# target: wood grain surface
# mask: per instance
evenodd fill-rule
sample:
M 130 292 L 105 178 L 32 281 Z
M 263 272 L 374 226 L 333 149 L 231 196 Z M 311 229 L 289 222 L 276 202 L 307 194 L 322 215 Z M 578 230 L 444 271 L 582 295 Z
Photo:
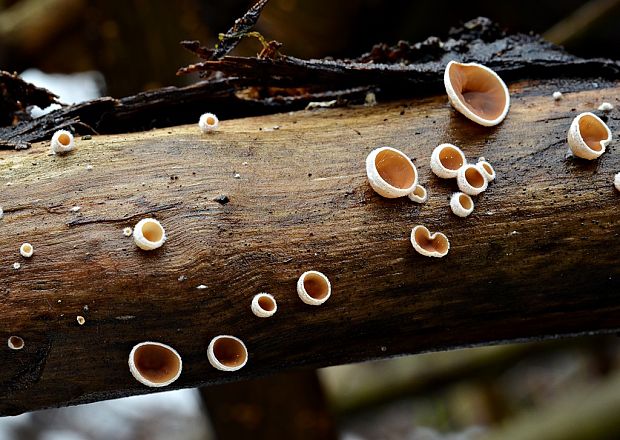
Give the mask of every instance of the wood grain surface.
M 452 110 L 445 95 L 373 106 L 300 112 L 222 121 L 219 133 L 203 136 L 195 125 L 121 135 L 93 136 L 91 140 L 76 139 L 77 149 L 65 157 L 49 155 L 49 143 L 37 143 L 29 150 L 0 152 L 0 205 L 5 211 L 0 223 L 0 340 L 0 415 L 15 414 L 40 408 L 87 402 L 153 391 L 133 380 L 126 361 L 133 344 L 151 339 L 172 345 L 183 356 L 183 374 L 169 389 L 227 382 L 302 367 L 318 367 L 455 347 L 592 332 L 612 332 L 620 328 L 620 194 L 613 187 L 613 175 L 619 171 L 620 83 L 561 79 L 510 83 L 512 106 L 506 120 L 496 128 L 479 127 Z M 472 162 L 482 155 L 495 167 L 498 177 L 479 198 L 472 216 L 462 220 L 450 213 L 449 196 L 456 188 L 455 181 L 439 180 L 428 169 L 432 149 L 443 141 L 458 144 Z M 364 159 L 373 148 L 385 145 L 399 148 L 412 157 L 430 197 L 426 204 L 384 199 L 373 192 L 366 181 Z M 602 158 L 592 162 L 567 158 L 566 130 L 578 112 L 594 110 L 605 100 L 617 106 L 606 118 L 615 138 Z M 216 370 L 207 362 L 207 343 L 219 333 L 242 337 L 250 351 L 247 366 L 234 374 Z M 141 252 L 121 231 L 145 217 L 154 216 L 165 226 L 169 239 L 159 251 Z M 302 272 L 313 269 L 326 273 L 333 285 L 332 297 L 319 308 L 303 304 L 296 294 L 296 280 Z M 433 260 L 415 253 L 408 236 L 417 223 L 447 234 L 452 246 L 446 258 Z M 250 312 L 251 297 L 262 290 L 273 294 L 279 303 L 276 316 L 259 320 Z M 21 335 L 26 345 L 22 351 L 9 350 L 5 342 L 10 335 Z M 29 260 L 18 255 L 21 243 L 32 242 L 36 254 Z M 554 102 L 551 92 L 563 90 L 563 100 Z M 212 200 L 223 194 L 231 200 L 225 205 Z M 81 327 L 75 319 L 79 314 L 87 320 Z

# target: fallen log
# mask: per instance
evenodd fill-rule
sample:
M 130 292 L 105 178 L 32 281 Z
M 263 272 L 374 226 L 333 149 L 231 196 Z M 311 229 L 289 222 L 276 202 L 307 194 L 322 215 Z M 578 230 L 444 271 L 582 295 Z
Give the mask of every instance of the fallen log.
M 620 84 L 617 79 L 584 80 L 565 78 L 511 82 L 512 108 L 506 120 L 494 129 L 479 127 L 452 110 L 444 95 L 366 106 L 298 112 L 223 121 L 219 133 L 203 136 L 195 125 L 77 140 L 77 149 L 67 156 L 49 156 L 47 143 L 35 143 L 29 150 L 0 150 L 0 205 L 5 209 L 0 224 L 0 293 L 1 339 L 17 334 L 26 341 L 23 350 L 0 349 L 0 415 L 150 392 L 131 377 L 126 360 L 133 344 L 150 339 L 172 345 L 183 356 L 183 371 L 178 381 L 167 388 L 192 387 L 251 378 L 301 367 L 318 367 L 456 347 L 580 334 L 615 332 L 620 328 L 620 294 L 618 194 L 612 187 L 613 173 L 620 171 L 620 160 L 614 142 L 598 162 L 566 158 L 566 132 L 574 115 L 595 109 L 603 101 L 620 103 Z M 477 201 L 474 213 L 465 220 L 450 213 L 448 198 L 456 188 L 454 182 L 436 179 L 428 165 L 432 148 L 443 141 L 460 145 L 470 160 L 483 156 L 493 164 L 499 177 Z M 382 144 L 401 148 L 414 159 L 431 199 L 425 204 L 380 198 L 367 184 L 363 161 L 370 150 Z M 244 340 L 250 353 L 247 366 L 231 374 L 213 369 L 207 360 L 207 344 L 217 334 L 232 334 Z M 320 308 L 302 304 L 294 288 L 299 274 L 312 268 L 327 273 L 333 285 L 333 296 Z M 170 237 L 161 249 L 148 253 L 140 250 L 121 231 L 149 215 L 160 219 Z M 425 258 L 413 251 L 408 234 L 416 223 L 446 233 L 452 245 L 444 259 Z M 278 313 L 270 319 L 258 319 L 249 311 L 252 296 L 264 290 L 278 299 Z M 24 242 L 31 242 L 36 252 L 31 259 L 21 258 L 17 249 Z M 617 138 L 620 117 L 617 108 L 605 118 Z M 550 94 L 561 88 L 564 99 L 555 102 Z M 84 316 L 85 325 L 79 325 L 75 317 Z

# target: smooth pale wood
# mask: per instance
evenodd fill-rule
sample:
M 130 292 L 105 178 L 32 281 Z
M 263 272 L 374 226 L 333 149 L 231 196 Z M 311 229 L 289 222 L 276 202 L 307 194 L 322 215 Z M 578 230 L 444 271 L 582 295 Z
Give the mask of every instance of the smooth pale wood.
M 617 109 L 607 121 L 616 139 L 598 162 L 566 159 L 566 132 L 575 114 L 594 109 L 603 101 L 619 103 L 620 85 L 556 81 L 511 84 L 512 108 L 506 120 L 496 128 L 479 127 L 451 109 L 445 96 L 367 107 L 300 112 L 221 122 L 220 132 L 203 136 L 196 125 L 132 134 L 78 139 L 75 151 L 66 157 L 49 156 L 47 143 L 22 151 L 0 151 L 0 204 L 6 213 L 0 223 L 0 342 L 15 334 L 24 338 L 26 346 L 19 352 L 0 347 L 0 413 L 7 414 L 149 392 L 131 377 L 126 360 L 133 344 L 149 339 L 175 347 L 183 358 L 183 374 L 170 388 L 213 384 L 302 367 L 317 367 L 460 346 L 589 332 L 606 332 L 620 329 L 619 209 L 620 195 L 613 187 L 613 175 L 620 170 Z M 483 155 L 497 170 L 497 179 L 477 201 L 473 214 L 464 220 L 450 213 L 449 198 L 457 183 L 436 178 L 428 169 L 432 148 L 445 141 L 459 145 L 471 162 Z M 386 200 L 373 193 L 366 180 L 363 160 L 371 149 L 383 145 L 398 147 L 414 158 L 430 200 L 421 206 L 405 199 Z M 250 351 L 248 365 L 236 373 L 213 370 L 206 358 L 208 342 L 219 333 L 242 337 Z M 296 293 L 297 276 L 311 268 L 325 273 L 332 282 L 333 296 L 320 308 L 302 304 Z M 149 253 L 139 250 L 121 231 L 148 216 L 157 216 L 169 237 L 163 248 Z M 422 258 L 409 243 L 410 229 L 418 223 L 447 234 L 452 245 L 444 259 Z M 250 311 L 251 298 L 263 290 L 276 296 L 279 312 L 270 319 L 257 319 Z M 33 244 L 36 254 L 28 261 L 19 256 L 19 246 L 26 241 Z M 225 206 L 211 200 L 222 193 L 231 199 Z M 559 88 L 565 92 L 562 101 L 554 101 L 550 94 Z M 75 316 L 83 315 L 87 323 L 78 326 Z

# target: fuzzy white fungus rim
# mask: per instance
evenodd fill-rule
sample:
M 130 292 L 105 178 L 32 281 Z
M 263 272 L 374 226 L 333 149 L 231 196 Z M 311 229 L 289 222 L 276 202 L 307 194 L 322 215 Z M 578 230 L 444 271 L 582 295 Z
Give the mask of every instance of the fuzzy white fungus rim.
M 230 372 L 239 370 L 246 365 L 248 358 L 248 352 L 246 346 L 240 339 L 230 335 L 220 335 L 213 338 L 208 346 L 207 355 L 209 361 L 212 366 L 218 370 Z
M 471 164 L 467 164 L 460 168 L 457 174 L 457 185 L 460 191 L 471 196 L 477 195 L 486 190 L 488 186 L 488 181 L 485 175 L 481 172 L 477 166 Z
M 152 218 L 141 219 L 135 226 L 133 233 L 133 238 L 136 245 L 143 250 L 153 250 L 162 246 L 166 240 L 165 230 L 164 229 L 160 222 Z
M 253 297 L 251 304 L 251 310 L 257 317 L 266 318 L 273 316 L 277 310 L 277 303 L 275 299 L 271 294 L 265 293 L 259 293 Z
M 570 126 L 567 137 L 570 148 L 574 156 L 589 160 L 595 159 L 599 157 L 606 151 L 606 146 L 612 141 L 612 134 L 608 126 L 597 116 L 590 112 L 584 112 L 575 117 Z
M 205 113 L 200 116 L 198 125 L 203 133 L 209 133 L 215 131 L 219 128 L 219 120 L 215 114 L 211 113 Z
M 402 151 L 389 147 L 380 147 L 370 152 L 366 159 L 366 168 L 368 180 L 372 188 L 380 195 L 387 198 L 395 198 L 407 196 L 414 191 L 418 183 L 418 173 L 416 168 L 412 161 Z
M 445 143 L 436 147 L 433 151 L 431 156 L 430 165 L 432 172 L 439 177 L 444 179 L 455 178 L 458 172 L 458 169 L 468 163 L 462 150 L 458 147 L 449 143 Z
M 449 100 L 453 107 L 467 118 L 483 126 L 493 126 L 498 124 L 504 120 L 509 110 L 510 104 L 510 97 L 508 89 L 503 80 L 491 69 L 483 65 L 476 63 L 461 63 L 454 61 L 450 61 L 446 67 L 444 74 L 444 83 Z M 462 101 L 458 93 L 454 88 L 450 75 L 450 71 L 453 66 L 469 68 L 471 67 L 480 69 L 490 75 L 500 87 L 505 101 L 503 109 L 495 118 L 489 119 L 483 117 L 474 112 L 466 105 Z
M 481 173 L 484 175 L 489 183 L 495 180 L 496 176 L 496 173 L 493 167 L 484 157 L 480 157 L 476 165 Z
M 614 185 L 616 189 L 616 190 L 620 191 L 620 172 L 616 174 L 614 178 Z
M 452 212 L 456 215 L 460 217 L 466 217 L 472 213 L 474 209 L 474 202 L 470 196 L 462 192 L 457 192 L 452 195 L 450 201 L 450 205 Z
M 73 134 L 66 130 L 58 130 L 53 134 L 51 141 L 51 151 L 55 154 L 60 154 L 68 152 L 74 149 L 75 143 Z
M 151 387 L 163 387 L 169 385 L 178 379 L 182 371 L 182 359 L 178 352 L 170 346 L 159 342 L 146 341 L 138 344 L 133 347 L 129 355 L 128 361 L 130 372 L 136 380 L 145 385 Z M 143 354 L 142 351 L 151 350 L 150 354 Z M 142 360 L 143 356 L 147 360 Z
M 446 235 L 440 232 L 436 232 L 432 234 L 430 232 L 424 225 L 417 225 L 412 229 L 410 239 L 415 250 L 423 256 L 441 258 L 448 254 L 450 246 L 449 241 Z
M 33 246 L 29 243 L 23 243 L 20 247 L 19 253 L 20 251 L 20 253 L 23 257 L 28 258 L 32 257 L 34 250 Z
M 425 203 L 428 199 L 428 193 L 426 189 L 422 186 L 418 184 L 415 188 L 413 192 L 411 192 L 408 196 L 408 198 L 414 202 L 419 203 Z
M 322 273 L 314 270 L 310 270 L 303 273 L 299 278 L 297 284 L 297 293 L 302 301 L 307 304 L 317 306 L 322 304 L 329 299 L 332 290 L 330 280 Z
M 7 343 L 8 347 L 13 350 L 20 350 L 24 348 L 25 344 L 24 340 L 21 337 L 13 335 L 8 338 Z

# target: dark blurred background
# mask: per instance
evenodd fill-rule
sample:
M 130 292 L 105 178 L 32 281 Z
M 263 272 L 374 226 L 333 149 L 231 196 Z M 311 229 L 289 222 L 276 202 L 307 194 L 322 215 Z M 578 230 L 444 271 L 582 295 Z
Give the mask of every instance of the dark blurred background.
M 183 84 L 196 79 L 175 77 L 176 69 L 195 60 L 193 55 L 180 48 L 178 42 L 184 39 L 200 39 L 204 44 L 215 45 L 218 33 L 226 31 L 236 17 L 240 16 L 252 2 L 244 0 L 177 0 L 173 1 L 117 0 L 0 0 L 0 68 L 20 72 L 29 68 L 37 68 L 46 72 L 75 72 L 92 70 L 102 72 L 110 96 L 119 97 L 162 86 Z M 607 57 L 620 59 L 620 0 L 594 0 L 587 2 L 576 0 L 526 0 L 515 2 L 476 0 L 461 2 L 382 0 L 271 0 L 263 12 L 257 28 L 267 39 L 275 39 L 285 44 L 283 53 L 303 57 L 352 57 L 367 51 L 376 42 L 394 43 L 399 40 L 420 41 L 432 35 L 443 36 L 452 27 L 480 15 L 486 16 L 512 31 L 541 33 L 554 42 L 562 44 L 571 52 L 586 57 Z M 254 39 L 242 45 L 236 53 L 249 55 L 257 53 L 260 47 Z

